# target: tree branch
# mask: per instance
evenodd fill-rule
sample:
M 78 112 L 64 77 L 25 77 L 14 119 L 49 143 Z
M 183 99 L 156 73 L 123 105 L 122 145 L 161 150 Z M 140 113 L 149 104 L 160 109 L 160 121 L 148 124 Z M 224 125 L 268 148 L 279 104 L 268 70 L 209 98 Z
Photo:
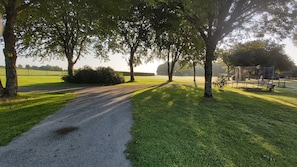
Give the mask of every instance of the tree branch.
M 0 0 L 0 2 L 3 6 L 7 6 L 7 2 L 6 4 L 5 0 Z
M 81 56 L 81 54 L 84 49 L 84 42 L 86 41 L 87 37 L 87 35 L 85 35 L 80 43 L 79 48 L 79 50 L 77 54 L 76 58 L 74 62 L 75 65 Z
M 30 2 L 22 5 L 16 8 L 17 13 L 19 13 L 25 9 L 31 6 L 32 4 L 33 6 L 34 1 L 30 1 Z

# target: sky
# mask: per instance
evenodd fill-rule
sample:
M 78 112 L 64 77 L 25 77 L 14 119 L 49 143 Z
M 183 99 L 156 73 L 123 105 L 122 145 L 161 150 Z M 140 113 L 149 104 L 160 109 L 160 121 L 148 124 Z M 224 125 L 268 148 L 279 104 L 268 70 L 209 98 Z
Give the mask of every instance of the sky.
M 94 56 L 87 55 L 81 58 L 74 66 L 75 69 L 81 68 L 85 66 L 90 66 L 95 69 L 95 68 L 100 67 L 110 67 L 117 71 L 129 71 L 129 67 L 127 62 L 126 60 L 128 56 L 127 55 L 115 54 L 110 54 L 110 58 L 109 56 L 110 61 L 104 62 L 97 58 L 92 57 Z M 43 66 L 47 65 L 56 66 L 62 67 L 65 71 L 67 68 L 67 60 L 61 61 L 63 60 L 42 60 L 34 58 L 30 58 L 20 57 L 20 55 L 17 59 L 16 65 L 22 65 L 24 68 L 26 65 L 35 66 Z M 136 72 L 145 72 L 156 73 L 158 65 L 165 63 L 163 61 L 159 60 L 160 61 L 156 60 L 154 61 L 149 63 L 145 63 L 134 68 L 135 73 Z M 5 64 L 4 58 L 2 50 L 3 50 L 3 46 L 0 45 L 0 66 L 4 66 Z
M 92 56 L 86 56 L 80 59 L 74 67 L 76 69 L 80 68 L 86 65 L 93 67 L 91 68 L 102 67 L 110 67 L 117 71 L 129 71 L 129 67 L 126 60 L 127 56 L 119 54 L 113 54 L 115 55 L 110 55 L 110 61 L 106 62 L 103 62 L 97 58 L 95 58 Z M 27 58 L 23 57 L 19 57 L 18 56 L 16 65 L 20 65 L 24 66 L 28 65 L 33 66 L 41 66 L 46 65 L 57 66 L 61 67 L 66 70 L 67 68 L 67 61 L 56 60 L 44 61 L 40 61 L 39 59 Z M 143 64 L 138 66 L 133 70 L 136 72 L 145 72 L 156 73 L 157 69 L 159 65 L 164 63 L 164 61 L 159 60 L 155 60 L 154 62 Z M 295 63 L 297 66 L 297 46 L 294 46 L 292 42 L 288 39 L 287 39 L 282 42 L 286 45 L 284 49 L 286 53 Z M 5 64 L 4 58 L 2 50 L 3 50 L 3 46 L 0 45 L 0 66 L 4 66 Z

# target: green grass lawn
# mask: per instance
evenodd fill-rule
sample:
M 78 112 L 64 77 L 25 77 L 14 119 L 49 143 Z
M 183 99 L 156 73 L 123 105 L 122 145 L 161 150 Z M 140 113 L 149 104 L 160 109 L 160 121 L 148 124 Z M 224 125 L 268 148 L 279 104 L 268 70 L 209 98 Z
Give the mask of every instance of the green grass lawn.
M 167 83 L 168 79 L 168 77 L 166 76 L 135 76 L 135 82 L 128 82 L 130 78 L 129 76 L 125 76 L 126 85 L 138 85 L 142 84 L 143 85 L 148 84 L 146 85 L 164 84 L 168 84 L 172 85 L 177 84 L 182 85 L 180 84 L 194 85 L 193 78 L 194 77 L 188 76 L 173 76 L 173 82 Z M 201 87 L 204 83 L 204 77 L 200 76 L 198 77 L 196 77 L 196 84 L 200 85 Z M 215 76 L 214 78 L 216 78 Z
M 23 86 L 61 86 L 61 83 L 63 86 L 62 73 L 63 72 L 55 71 L 51 71 L 33 70 L 29 70 L 30 71 L 30 75 L 28 75 L 28 71 L 27 69 L 17 69 L 18 78 L 17 76 L 18 82 L 18 86 L 22 87 Z M 2 67 L 0 67 L 0 79 L 4 87 L 6 82 L 5 69 Z M 69 84 L 65 84 L 65 83 L 63 84 L 69 86 Z M 65 72 L 64 73 L 66 76 Z
M 27 93 L 20 92 L 16 98 L 0 98 L 0 145 L 5 145 L 9 142 L 15 137 L 26 131 L 49 115 L 57 111 L 65 105 L 66 103 L 75 98 L 76 95 L 73 93 L 53 93 L 31 92 L 25 92 Z M 23 87 L 72 87 L 77 85 L 71 84 L 64 83 L 60 76 L 38 75 L 32 75 L 28 76 L 22 75 L 18 77 L 18 84 L 20 88 Z M 3 86 L 5 83 L 5 76 L 0 76 Z
M 18 76 L 63 76 L 67 75 L 67 71 L 53 71 L 37 70 L 21 68 L 17 68 L 17 72 Z M 0 67 L 0 76 L 5 76 L 5 69 L 4 67 Z
M 134 167 L 153 166 L 171 167 L 176 166 L 188 167 L 207 166 L 296 166 L 297 162 L 297 92 L 290 88 L 282 89 L 276 89 L 275 92 L 248 92 L 241 89 L 226 88 L 222 91 L 216 90 L 214 92 L 215 99 L 204 99 L 202 87 L 171 87 L 163 87 L 143 90 L 135 93 L 132 99 L 133 103 L 134 124 L 132 130 L 133 139 L 128 144 L 126 155 L 131 160 Z
M 49 115 L 52 114 L 64 106 L 68 102 L 75 97 L 75 93 L 44 93 L 35 92 L 31 93 L 19 93 L 18 97 L 14 98 L 4 98 L 0 99 L 0 146 L 6 145 L 15 137 L 21 134 L 26 131 Z
M 174 81 L 168 85 L 166 76 L 143 77 L 135 76 L 136 82 L 123 84 L 129 86 L 144 84 L 160 84 L 164 86 L 142 90 L 135 93 L 132 98 L 134 122 L 132 130 L 133 139 L 127 145 L 127 156 L 132 162 L 133 166 L 160 166 L 164 167 L 169 166 L 251 166 L 295 166 L 297 162 L 297 81 L 288 82 L 287 88 L 276 88 L 274 92 L 253 92 L 242 89 L 227 87 L 222 90 L 214 89 L 214 99 L 203 99 L 203 77 L 197 78 L 198 87 L 193 87 L 193 77 L 173 77 Z M 47 116 L 58 110 L 75 97 L 74 93 L 55 93 L 29 92 L 19 94 L 18 98 L 8 99 L 0 99 L 0 145 L 5 145 L 14 137 L 28 130 Z M 19 86 L 70 86 L 62 82 L 61 76 L 18 76 Z M 180 85 L 192 85 L 190 86 L 178 86 Z M 126 81 L 130 80 L 126 76 Z

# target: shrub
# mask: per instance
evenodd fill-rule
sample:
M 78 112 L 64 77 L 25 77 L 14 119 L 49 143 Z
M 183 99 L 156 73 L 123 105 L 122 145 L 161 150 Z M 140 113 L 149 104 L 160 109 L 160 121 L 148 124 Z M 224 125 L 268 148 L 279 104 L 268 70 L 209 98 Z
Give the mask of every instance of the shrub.
M 62 78 L 65 82 L 74 83 L 94 84 L 98 84 L 111 85 L 123 83 L 125 82 L 125 80 L 122 74 L 115 72 L 112 68 L 108 67 L 100 67 L 95 70 L 88 66 L 85 66 L 85 67 L 78 70 L 73 77 L 69 76 L 64 77 Z

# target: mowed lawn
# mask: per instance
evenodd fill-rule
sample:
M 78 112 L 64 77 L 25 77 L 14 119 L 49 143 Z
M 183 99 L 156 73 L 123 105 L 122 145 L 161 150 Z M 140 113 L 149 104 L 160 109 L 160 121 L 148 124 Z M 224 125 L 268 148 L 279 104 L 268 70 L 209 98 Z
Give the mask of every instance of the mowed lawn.
M 278 88 L 273 92 L 258 92 L 236 88 L 227 87 L 222 90 L 214 89 L 214 99 L 203 99 L 203 78 L 197 78 L 198 87 L 194 87 L 191 77 L 174 77 L 174 82 L 166 83 L 167 78 L 159 76 L 151 77 L 136 77 L 136 83 L 124 83 L 131 86 L 139 84 L 161 85 L 140 91 L 134 93 L 132 98 L 134 123 L 131 131 L 133 139 L 128 143 L 126 153 L 134 167 L 141 166 L 191 166 L 295 166 L 297 162 L 297 81 L 291 81 L 287 83 L 288 88 Z M 75 97 L 74 93 L 61 92 L 55 93 L 35 92 L 19 93 L 17 98 L 0 100 L 0 145 L 6 145 L 15 137 L 28 130 L 47 116 L 57 111 Z M 76 86 L 62 83 L 61 76 L 19 76 L 19 86 Z
M 72 92 L 40 92 L 34 91 L 32 92 L 19 92 L 17 98 L 0 98 L 0 146 L 6 145 L 15 137 L 27 131 L 31 128 L 49 115 L 54 113 L 64 106 L 70 101 L 76 97 L 76 94 Z M 41 76 L 18 76 L 18 80 L 19 88 L 26 87 L 64 87 L 69 85 L 63 82 L 60 76 Z M 5 86 L 5 76 L 0 76 L 3 86 Z
M 21 68 L 17 68 L 17 72 L 18 76 L 62 76 L 67 75 L 67 71 L 53 71 L 39 70 L 29 69 Z M 5 76 L 5 69 L 4 67 L 0 67 L 0 76 Z
M 126 153 L 128 158 L 131 160 L 134 167 L 153 166 L 171 167 L 222 166 L 278 166 L 296 166 L 297 160 L 297 90 L 292 87 L 288 88 L 278 88 L 273 92 L 260 92 L 228 87 L 222 91 L 214 89 L 214 99 L 204 99 L 202 86 L 197 88 L 186 86 L 178 87 L 173 85 L 168 87 L 160 87 L 148 89 L 136 92 L 132 98 L 133 106 L 134 125 L 131 131 L 133 138 L 129 143 Z M 295 81 L 290 85 L 296 85 Z

